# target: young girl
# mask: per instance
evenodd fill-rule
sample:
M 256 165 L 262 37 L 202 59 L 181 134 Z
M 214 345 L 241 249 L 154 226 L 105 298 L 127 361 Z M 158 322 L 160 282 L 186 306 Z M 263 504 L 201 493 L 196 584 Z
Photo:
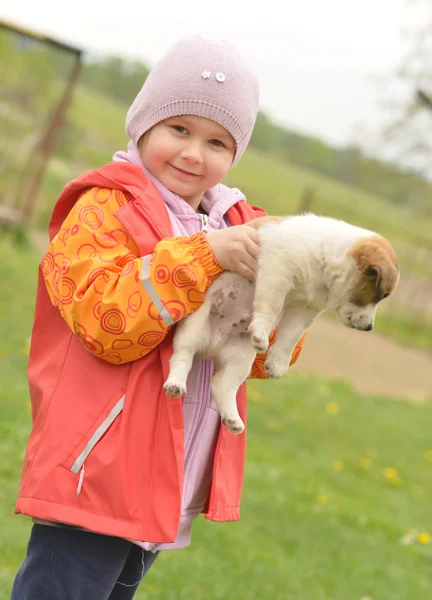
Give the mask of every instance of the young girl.
M 56 203 L 49 228 L 51 244 L 41 264 L 28 373 L 34 423 L 27 449 L 16 512 L 32 516 L 34 523 L 26 557 L 15 579 L 12 600 L 111 600 L 132 598 L 140 581 L 160 551 L 189 545 L 192 520 L 201 513 L 212 522 L 238 520 L 244 467 L 246 435 L 234 436 L 221 426 L 219 414 L 211 405 L 209 383 L 214 369 L 210 362 L 197 357 L 188 380 L 188 396 L 171 400 L 162 392 L 172 348 L 173 325 L 199 307 L 210 284 L 226 268 L 253 280 L 259 248 L 256 231 L 243 223 L 265 213 L 247 205 L 241 191 L 220 184 L 230 168 L 238 162 L 250 139 L 258 107 L 258 83 L 255 75 L 230 44 L 194 37 L 175 44 L 152 71 L 127 114 L 126 127 L 130 140 L 127 152 L 116 152 L 112 162 L 67 184 Z M 246 395 L 244 384 L 237 397 L 241 418 L 245 421 Z M 265 378 L 262 355 L 255 363 L 251 376 Z

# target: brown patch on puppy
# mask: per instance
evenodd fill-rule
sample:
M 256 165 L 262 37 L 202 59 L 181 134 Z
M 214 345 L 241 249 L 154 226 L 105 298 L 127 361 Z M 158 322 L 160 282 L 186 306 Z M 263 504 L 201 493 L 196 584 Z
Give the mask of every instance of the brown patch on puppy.
M 264 217 L 260 217 L 251 221 L 247 222 L 246 225 L 252 227 L 256 229 L 258 229 L 264 225 L 271 223 L 277 223 L 282 222 L 282 221 L 287 219 L 287 217 L 279 216 L 268 216 Z
M 350 301 L 359 306 L 365 306 L 371 303 L 375 304 L 392 293 L 397 285 L 399 274 L 399 267 L 395 251 L 389 242 L 382 236 L 377 235 L 367 238 L 362 238 L 352 247 L 349 253 L 358 265 L 360 276 L 358 283 Z

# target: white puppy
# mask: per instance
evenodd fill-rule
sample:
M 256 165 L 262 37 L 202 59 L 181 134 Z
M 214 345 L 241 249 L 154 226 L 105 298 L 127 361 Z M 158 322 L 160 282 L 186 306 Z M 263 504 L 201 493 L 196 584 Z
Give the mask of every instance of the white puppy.
M 164 388 L 167 395 L 174 397 L 186 394 L 186 381 L 196 352 L 214 362 L 215 372 L 211 384 L 212 399 L 221 415 L 222 421 L 232 433 L 242 433 L 244 425 L 237 411 L 236 398 L 237 390 L 249 375 L 256 353 L 265 353 L 268 347 L 268 339 L 275 327 L 279 325 L 276 341 L 269 350 L 265 364 L 270 377 L 280 378 L 287 372 L 290 359 L 296 343 L 316 318 L 325 310 L 335 310 L 343 324 L 356 329 L 368 331 L 372 329 L 378 302 L 392 293 L 399 279 L 399 270 L 395 252 L 388 241 L 375 233 L 338 220 L 309 214 L 291 217 L 263 217 L 247 224 L 258 229 L 260 248 L 255 286 L 240 275 L 226 270 L 208 289 L 204 303 L 199 309 L 178 324 L 174 338 L 174 351 L 170 361 L 170 372 Z

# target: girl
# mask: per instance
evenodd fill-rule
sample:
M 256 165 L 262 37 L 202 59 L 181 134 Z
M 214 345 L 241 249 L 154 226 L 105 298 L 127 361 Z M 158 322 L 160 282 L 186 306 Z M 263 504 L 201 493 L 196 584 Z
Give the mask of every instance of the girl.
M 247 205 L 241 191 L 220 184 L 230 168 L 240 160 L 250 138 L 258 109 L 258 83 L 255 75 L 230 44 L 193 37 L 175 44 L 152 71 L 127 114 L 128 151 L 116 153 L 111 163 L 69 182 L 56 202 L 49 228 L 51 244 L 41 264 L 28 373 L 34 422 L 27 449 L 16 512 L 32 516 L 34 522 L 27 553 L 14 584 L 12 600 L 108 600 L 132 598 L 140 581 L 160 551 L 189 545 L 192 520 L 201 513 L 212 522 L 238 520 L 244 467 L 246 436 L 232 436 L 220 423 L 219 413 L 211 406 L 209 386 L 213 365 L 197 357 L 189 377 L 187 397 L 171 400 L 162 392 L 172 348 L 173 325 L 200 306 L 208 286 L 226 268 L 253 280 L 259 250 L 257 232 L 244 223 L 265 213 Z M 241 417 L 245 421 L 246 395 L 244 384 L 237 397 Z M 255 363 L 251 376 L 266 378 L 262 355 Z

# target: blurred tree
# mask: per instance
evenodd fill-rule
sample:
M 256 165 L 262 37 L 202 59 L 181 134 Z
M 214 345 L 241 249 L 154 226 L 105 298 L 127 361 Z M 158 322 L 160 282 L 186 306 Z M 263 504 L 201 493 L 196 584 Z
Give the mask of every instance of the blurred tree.
M 430 177 L 432 164 L 432 5 L 431 0 L 411 0 L 411 4 L 416 4 L 420 17 L 420 23 L 412 29 L 409 35 L 410 48 L 397 73 L 398 80 L 408 89 L 408 98 L 404 102 L 394 104 L 395 110 L 392 118 L 384 133 L 386 138 L 397 154 L 405 163 L 410 164 L 418 171 Z
M 130 104 L 142 86 L 149 73 L 148 67 L 140 61 L 124 59 L 117 56 L 110 56 L 96 59 L 90 59 L 84 66 L 82 77 L 82 81 L 90 87 L 107 94 L 112 98 L 118 101 Z
M 396 204 L 405 205 L 409 204 L 414 210 L 424 212 L 432 212 L 432 208 L 427 202 L 427 198 L 432 198 L 432 186 L 414 170 L 410 168 L 405 168 L 366 156 L 357 146 L 348 146 L 344 148 L 335 148 L 318 138 L 299 133 L 283 127 L 273 122 L 268 115 L 259 112 L 251 141 L 252 146 L 264 152 L 269 152 L 290 163 L 314 170 L 327 176 L 343 181 L 348 184 L 387 198 Z

